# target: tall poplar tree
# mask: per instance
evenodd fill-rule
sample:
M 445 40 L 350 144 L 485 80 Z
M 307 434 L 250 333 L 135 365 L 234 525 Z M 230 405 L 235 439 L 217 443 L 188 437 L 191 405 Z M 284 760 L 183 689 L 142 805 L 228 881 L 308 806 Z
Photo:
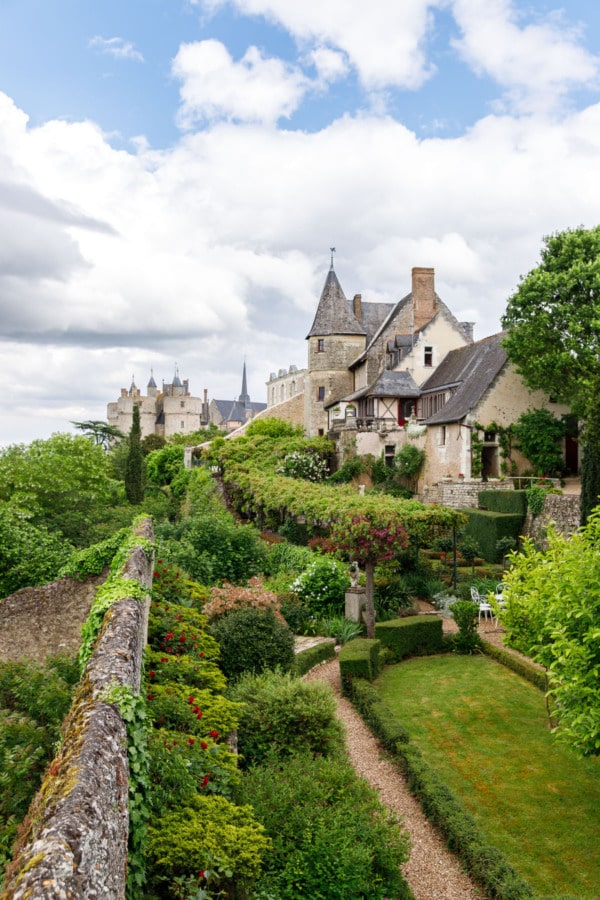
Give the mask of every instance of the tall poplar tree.
M 129 446 L 125 474 L 125 489 L 127 500 L 134 505 L 139 505 L 143 500 L 143 452 L 141 442 L 141 431 L 139 405 L 134 402 L 132 424 L 129 434 Z

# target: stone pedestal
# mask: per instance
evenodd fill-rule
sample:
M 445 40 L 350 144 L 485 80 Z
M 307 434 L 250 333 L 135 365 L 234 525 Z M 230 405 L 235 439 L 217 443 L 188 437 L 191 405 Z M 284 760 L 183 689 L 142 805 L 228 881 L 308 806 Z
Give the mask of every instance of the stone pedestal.
M 357 622 L 361 622 L 363 617 L 362 614 L 366 604 L 366 588 L 359 586 L 351 586 L 345 593 L 345 617 L 350 620 Z

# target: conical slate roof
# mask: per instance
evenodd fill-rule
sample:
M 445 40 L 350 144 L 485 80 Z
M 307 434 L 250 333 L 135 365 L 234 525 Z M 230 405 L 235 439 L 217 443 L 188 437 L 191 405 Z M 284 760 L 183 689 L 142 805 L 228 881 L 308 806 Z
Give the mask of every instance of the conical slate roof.
M 147 385 L 147 387 L 152 388 L 156 388 L 157 386 L 153 376 L 153 372 L 151 370 L 151 375 Z
M 246 365 L 245 360 L 243 365 L 242 386 L 241 393 L 238 399 L 241 404 L 245 407 L 250 401 L 250 397 L 248 393 L 247 386 Z
M 354 315 L 346 298 L 332 265 L 327 275 L 313 323 L 307 337 L 347 334 L 366 335 L 366 331 Z

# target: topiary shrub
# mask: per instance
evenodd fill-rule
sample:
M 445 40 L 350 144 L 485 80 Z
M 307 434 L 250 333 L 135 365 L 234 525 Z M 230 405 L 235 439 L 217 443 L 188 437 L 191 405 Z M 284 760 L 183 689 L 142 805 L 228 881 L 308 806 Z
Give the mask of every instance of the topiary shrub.
M 219 644 L 221 653 L 221 666 L 228 679 L 235 680 L 245 673 L 259 673 L 266 670 L 280 668 L 284 671 L 289 671 L 293 665 L 294 655 L 294 635 L 288 625 L 278 620 L 272 609 L 261 610 L 249 607 L 236 610 L 226 615 L 211 627 L 212 634 Z
M 235 806 L 222 796 L 192 797 L 186 805 L 155 820 L 148 830 L 147 857 L 150 894 L 154 891 L 159 897 L 206 897 L 220 895 L 202 892 L 215 888 L 226 891 L 229 898 L 244 898 L 260 874 L 262 859 L 268 853 L 271 843 L 248 806 Z M 182 886 L 188 892 L 182 893 Z
M 335 699 L 328 685 L 318 682 L 304 682 L 290 674 L 272 673 L 243 676 L 230 690 L 229 695 L 234 701 L 243 703 L 238 730 L 238 749 L 246 768 L 261 762 L 267 757 L 286 757 L 299 751 L 313 755 L 329 756 L 341 752 L 344 746 L 343 729 L 337 716 Z
M 257 885 L 257 895 L 285 900 L 296 900 L 301 897 L 346 900 L 353 898 L 408 900 L 412 895 L 402 877 L 401 866 L 408 856 L 408 842 L 397 818 L 383 807 L 374 789 L 356 775 L 347 760 L 338 758 L 319 758 L 308 761 L 305 755 L 299 754 L 285 760 L 274 760 L 263 766 L 254 767 L 242 781 L 239 793 L 240 800 L 251 805 L 273 843 L 273 850 L 264 860 L 264 872 Z
M 459 629 L 459 633 L 454 639 L 453 645 L 456 652 L 466 654 L 473 653 L 481 647 L 481 640 L 477 632 L 478 606 L 470 600 L 461 600 L 454 602 L 450 608 L 453 617 L 457 624 Z

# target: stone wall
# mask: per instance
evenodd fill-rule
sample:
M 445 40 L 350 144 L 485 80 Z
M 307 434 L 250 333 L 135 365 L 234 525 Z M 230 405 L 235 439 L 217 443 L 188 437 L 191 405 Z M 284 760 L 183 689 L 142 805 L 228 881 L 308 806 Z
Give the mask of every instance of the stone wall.
M 571 494 L 562 495 L 558 494 L 547 494 L 545 500 L 544 511 L 534 519 L 528 511 L 524 528 L 525 535 L 532 537 L 541 547 L 547 546 L 546 535 L 546 529 L 549 523 L 553 522 L 558 532 L 568 536 L 572 534 L 578 529 L 580 522 L 580 496 Z
M 513 484 L 511 480 L 492 482 L 487 482 L 466 480 L 462 482 L 440 482 L 425 488 L 421 497 L 422 502 L 429 504 L 436 504 L 456 509 L 467 508 L 479 508 L 479 492 L 486 490 L 514 490 Z
M 51 764 L 25 821 L 14 860 L 7 870 L 2 900 L 25 900 L 29 898 L 63 898 L 119 900 L 125 897 L 129 819 L 128 798 L 129 776 L 126 727 L 117 706 L 101 699 L 105 689 L 114 685 L 126 686 L 137 693 L 140 689 L 142 657 L 147 635 L 148 602 L 125 598 L 112 605 L 107 612 L 93 653 L 85 670 L 64 728 L 64 739 L 58 754 Z M 139 582 L 149 591 L 152 583 L 153 563 L 141 546 L 133 549 L 121 573 L 123 577 Z M 136 533 L 151 540 L 153 527 L 147 519 Z
M 106 578 L 106 573 L 81 581 L 69 578 L 62 578 L 45 586 L 24 588 L 8 597 L 0 603 L 0 660 L 32 659 L 44 662 L 47 656 L 63 653 L 73 655 L 78 652 L 81 641 L 81 628 L 88 616 L 97 588 Z

